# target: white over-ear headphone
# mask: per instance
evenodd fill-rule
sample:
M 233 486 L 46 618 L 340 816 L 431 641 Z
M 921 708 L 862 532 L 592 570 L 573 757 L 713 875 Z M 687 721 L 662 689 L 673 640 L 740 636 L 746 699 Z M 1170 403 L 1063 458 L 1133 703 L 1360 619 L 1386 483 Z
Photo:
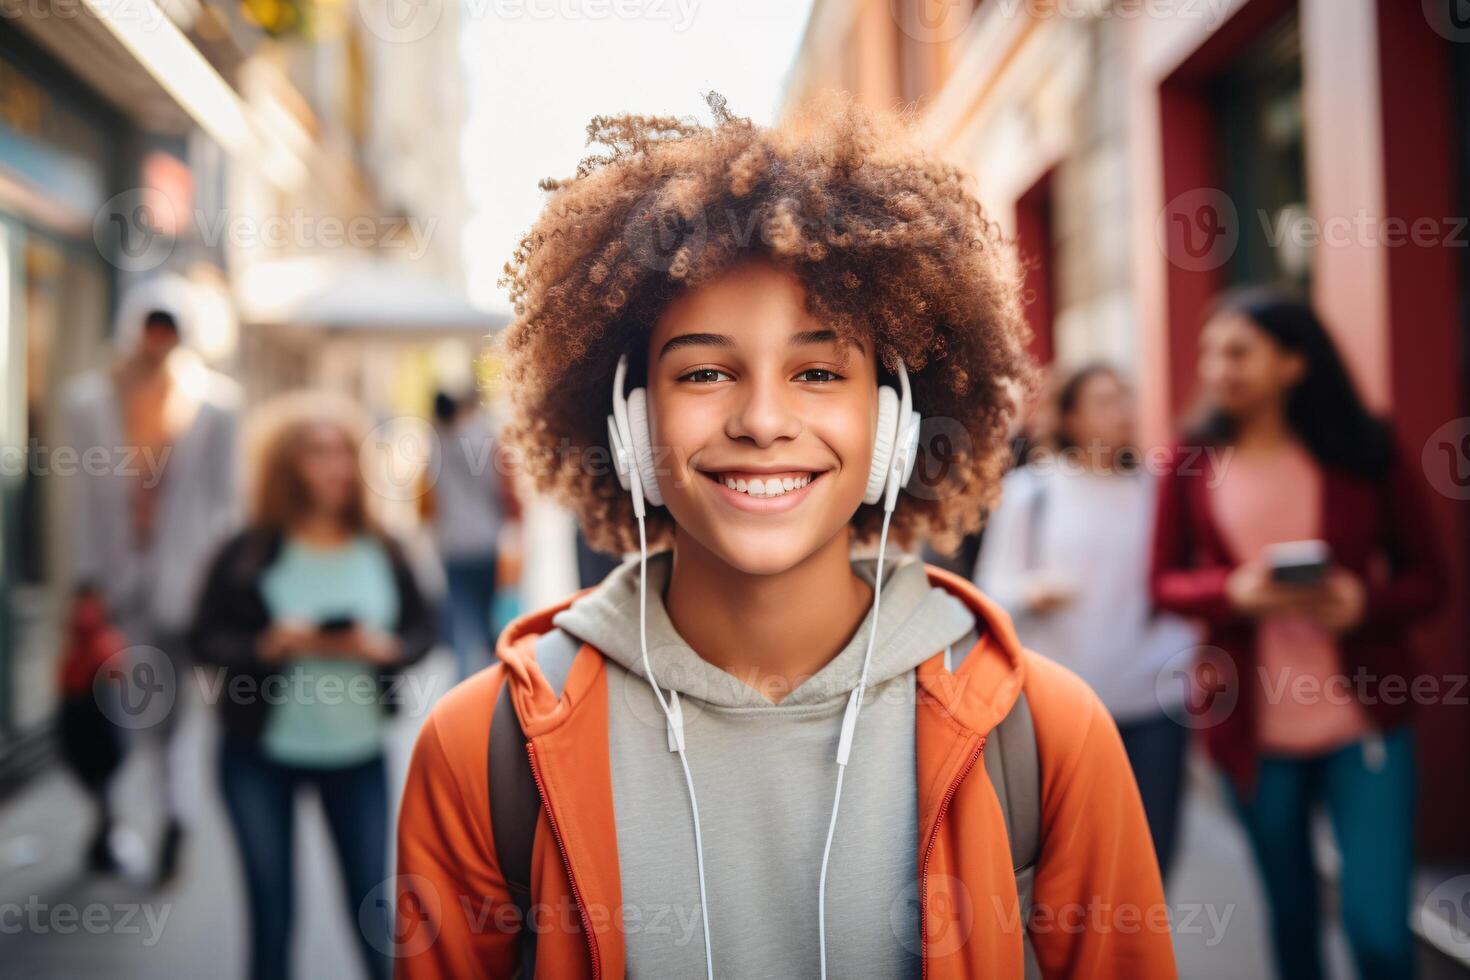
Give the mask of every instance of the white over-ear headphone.
M 901 360 L 898 367 L 899 393 L 889 385 L 879 386 L 877 432 L 863 502 L 868 505 L 883 501 L 886 510 L 892 510 L 896 503 L 898 491 L 910 478 L 916 459 L 921 415 L 913 409 L 910 383 L 906 369 Z M 609 440 L 620 485 L 631 492 L 637 517 L 645 515 L 644 504 L 663 505 L 663 499 L 658 485 L 649 420 L 646 388 L 640 387 L 624 395 L 627 371 L 627 353 L 620 357 L 615 370 L 612 413 L 608 417 Z
M 676 690 L 670 689 L 667 698 L 655 679 L 648 655 L 646 628 L 646 504 L 662 505 L 651 438 L 646 388 L 639 387 L 624 395 L 628 356 L 624 352 L 616 366 L 608 431 L 615 469 L 621 486 L 630 491 L 638 524 L 640 544 L 640 643 L 644 674 L 666 718 L 669 751 L 679 755 L 690 800 L 695 839 L 707 974 L 713 980 L 713 969 L 701 830 L 695 789 L 686 754 L 682 711 Z M 821 977 L 828 975 L 825 939 L 825 883 L 845 772 L 864 695 L 878 624 L 886 537 L 899 492 L 911 476 L 917 454 L 921 417 L 913 408 L 910 381 L 902 360 L 898 364 L 899 393 L 886 384 L 878 388 L 878 425 L 863 502 L 867 505 L 882 502 L 884 511 L 875 576 L 873 614 L 859 683 L 851 692 L 840 729 L 836 757 L 838 768 L 832 811 L 822 859 L 819 886 L 819 925 Z

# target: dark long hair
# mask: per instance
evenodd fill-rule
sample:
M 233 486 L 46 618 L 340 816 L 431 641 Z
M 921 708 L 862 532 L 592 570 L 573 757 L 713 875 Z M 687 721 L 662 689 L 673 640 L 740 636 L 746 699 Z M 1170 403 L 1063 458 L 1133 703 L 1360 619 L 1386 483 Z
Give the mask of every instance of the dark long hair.
M 1211 318 L 1229 312 L 1245 317 L 1283 348 L 1303 356 L 1307 366 L 1305 376 L 1287 395 L 1285 411 L 1289 426 L 1319 464 L 1371 479 L 1381 478 L 1389 467 L 1393 451 L 1390 431 L 1383 421 L 1367 410 L 1330 335 L 1310 304 L 1275 288 L 1257 287 L 1226 293 L 1211 310 Z M 1195 434 L 1212 442 L 1231 442 L 1236 437 L 1236 422 L 1218 410 L 1210 411 Z

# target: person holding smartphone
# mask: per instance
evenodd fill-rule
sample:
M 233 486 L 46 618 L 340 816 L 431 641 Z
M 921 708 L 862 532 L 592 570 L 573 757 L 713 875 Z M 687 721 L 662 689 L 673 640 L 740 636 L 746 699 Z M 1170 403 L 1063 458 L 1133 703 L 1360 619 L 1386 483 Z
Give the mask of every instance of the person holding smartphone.
M 1022 648 L 1004 611 L 967 580 L 898 552 L 927 537 L 951 552 L 996 495 L 1016 388 L 1030 375 L 1012 265 L 961 172 L 923 153 L 904 130 L 849 103 L 819 106 L 774 130 L 734 116 L 712 95 L 712 126 L 670 117 L 624 116 L 594 121 L 591 140 L 604 144 L 554 194 L 511 265 L 517 316 L 505 336 L 506 375 L 516 403 L 506 433 L 535 486 L 572 506 L 597 549 L 637 553 L 597 586 L 515 620 L 498 639 L 499 664 L 462 683 L 438 702 L 416 743 L 399 821 L 399 976 L 676 977 L 1174 977 L 1169 921 L 1143 808 L 1114 722 L 1077 675 Z
M 1200 618 L 1209 627 L 1191 707 L 1221 768 L 1256 855 L 1267 894 L 1278 976 L 1310 980 L 1323 976 L 1317 878 L 1310 831 L 1313 809 L 1325 804 L 1341 854 L 1340 908 L 1360 977 L 1379 978 L 1411 976 L 1414 948 L 1408 924 L 1413 856 L 1414 753 L 1410 698 L 1394 695 L 1394 684 L 1408 691 L 1415 672 L 1405 630 L 1440 606 L 1447 588 L 1417 473 L 1396 451 L 1387 426 L 1366 410 L 1325 327 L 1309 305 L 1282 292 L 1257 288 L 1222 298 L 1201 333 L 1199 371 L 1210 413 L 1175 451 L 1160 488 L 1152 572 L 1153 596 L 1160 608 Z
M 391 674 L 424 657 L 434 641 L 433 617 L 400 550 L 373 522 L 357 456 L 365 428 L 355 407 L 333 396 L 300 392 L 260 410 L 252 517 L 247 528 L 224 546 L 212 564 L 191 634 L 191 646 L 200 663 L 216 667 L 223 735 L 219 751 L 219 778 L 241 854 L 250 912 L 250 977 L 286 977 L 292 948 L 295 793 L 304 786 L 318 793 L 346 882 L 346 906 L 371 976 L 387 974 L 388 912 L 363 903 L 386 875 L 389 809 L 384 753 L 385 727 L 393 699 L 384 697 Z

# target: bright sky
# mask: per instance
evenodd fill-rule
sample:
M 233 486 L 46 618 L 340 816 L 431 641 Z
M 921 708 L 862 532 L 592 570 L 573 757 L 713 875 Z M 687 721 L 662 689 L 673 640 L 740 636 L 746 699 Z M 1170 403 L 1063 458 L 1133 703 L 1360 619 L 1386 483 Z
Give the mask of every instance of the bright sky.
M 569 176 L 586 153 L 585 125 L 593 115 L 629 112 L 709 117 L 701 94 L 713 88 L 726 96 L 730 110 L 760 123 L 772 122 L 810 10 L 811 0 L 530 0 L 498 5 L 481 0 L 462 0 L 462 54 L 469 91 L 462 163 L 468 190 L 465 248 L 469 294 L 477 304 L 499 307 L 507 303 L 504 290 L 495 284 L 504 264 L 545 201 L 536 181 L 547 176 Z

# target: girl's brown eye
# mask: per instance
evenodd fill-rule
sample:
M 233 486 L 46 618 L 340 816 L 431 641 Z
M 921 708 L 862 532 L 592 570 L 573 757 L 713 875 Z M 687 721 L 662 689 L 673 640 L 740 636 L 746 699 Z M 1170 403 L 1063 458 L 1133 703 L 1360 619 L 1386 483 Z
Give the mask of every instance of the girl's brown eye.
M 698 384 L 705 384 L 714 382 L 723 377 L 728 377 L 725 373 L 715 369 L 696 369 L 679 377 L 679 381 L 691 381 Z
M 820 383 L 827 383 L 833 381 L 840 380 L 840 375 L 833 371 L 826 369 L 808 369 L 800 374 L 799 377 L 805 380 Z M 809 377 L 812 375 L 819 375 L 823 377 Z

